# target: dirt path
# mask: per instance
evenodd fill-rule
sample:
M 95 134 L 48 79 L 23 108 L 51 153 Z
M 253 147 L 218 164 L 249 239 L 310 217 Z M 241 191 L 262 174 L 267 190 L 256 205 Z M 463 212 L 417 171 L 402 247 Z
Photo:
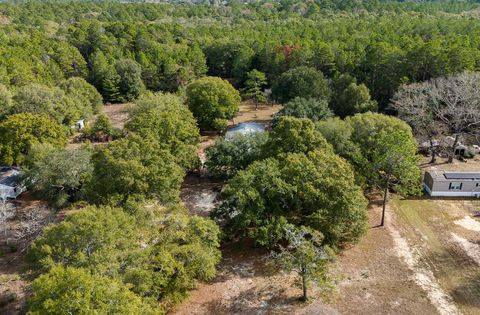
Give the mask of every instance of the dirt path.
M 421 264 L 421 254 L 409 245 L 408 241 L 403 237 L 397 227 L 397 223 L 391 209 L 388 209 L 386 217 L 387 221 L 387 228 L 394 241 L 396 254 L 406 263 L 408 267 L 413 273 L 413 278 L 416 284 L 420 286 L 427 294 L 431 304 L 435 306 L 438 312 L 442 315 L 455 315 L 460 313 L 451 296 L 445 293 L 443 289 L 439 285 L 436 278 L 431 271 Z
M 453 314 L 458 313 L 475 315 L 480 313 L 480 268 L 477 260 L 478 244 L 480 240 L 480 234 L 456 223 L 467 216 L 471 216 L 479 209 L 480 201 L 471 199 L 442 199 L 420 198 L 418 199 L 404 200 L 398 199 L 391 202 L 391 212 L 396 214 L 396 228 L 401 237 L 408 246 L 410 253 L 404 253 L 404 258 L 417 276 L 417 281 L 423 281 L 430 298 L 442 314 Z M 473 225 L 471 221 L 467 228 Z
M 377 227 L 380 221 L 380 206 L 376 203 L 372 203 L 369 209 L 369 230 L 359 243 L 344 251 L 340 256 L 337 271 L 340 280 L 338 284 L 338 296 L 333 306 L 342 314 L 437 314 L 436 309 L 430 302 L 424 290 L 413 280 L 413 274 L 404 261 L 397 254 L 395 247 L 395 242 L 388 228 Z

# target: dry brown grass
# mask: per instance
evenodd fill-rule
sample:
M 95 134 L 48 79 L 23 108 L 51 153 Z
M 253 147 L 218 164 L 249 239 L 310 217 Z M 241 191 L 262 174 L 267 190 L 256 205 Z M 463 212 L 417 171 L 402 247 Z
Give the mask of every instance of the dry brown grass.
M 429 301 L 426 294 L 415 282 L 412 278 L 412 272 L 407 266 L 397 255 L 392 237 L 387 228 L 376 227 L 380 221 L 380 208 L 378 200 L 374 200 L 369 208 L 369 230 L 359 243 L 341 253 L 336 270 L 340 279 L 338 286 L 339 291 L 336 301 L 333 305 L 341 314 L 435 314 L 436 310 Z
M 400 230 L 412 248 L 420 258 L 419 267 L 430 270 L 444 293 L 450 296 L 457 307 L 464 314 L 478 314 L 480 306 L 480 267 L 463 244 L 458 242 L 459 238 L 466 241 L 473 247 L 480 242 L 480 234 L 454 223 L 455 221 L 473 215 L 475 211 L 480 210 L 480 201 L 471 199 L 444 200 L 423 198 L 415 200 L 393 200 L 391 204 L 398 218 Z
M 128 118 L 128 109 L 135 105 L 132 103 L 122 103 L 120 104 L 112 104 L 103 106 L 103 113 L 105 113 L 109 118 L 114 128 L 118 128 L 120 129 L 124 127 L 124 125 Z
M 459 171 L 463 171 L 480 170 L 480 155 L 476 155 L 473 159 L 466 159 L 465 161 L 461 161 L 455 158 L 452 163 L 448 163 L 446 158 L 441 157 L 437 158 L 437 162 L 434 164 L 430 164 L 429 162 L 431 158 L 429 157 L 423 157 L 421 163 L 421 167 L 423 171 L 430 170 L 438 170 Z
M 269 125 L 274 115 L 280 110 L 282 106 L 278 104 L 260 104 L 257 111 L 255 109 L 255 105 L 252 100 L 242 101 L 239 111 L 234 120 L 229 122 L 229 126 L 234 124 L 238 124 L 244 122 L 249 122 L 253 121 L 261 123 L 265 125 Z

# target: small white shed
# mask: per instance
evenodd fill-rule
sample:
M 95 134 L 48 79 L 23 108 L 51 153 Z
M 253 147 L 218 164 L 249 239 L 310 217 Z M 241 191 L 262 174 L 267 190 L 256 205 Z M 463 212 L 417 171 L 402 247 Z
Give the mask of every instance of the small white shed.
M 83 119 L 78 120 L 75 124 L 75 128 L 79 131 L 85 128 L 85 120 Z

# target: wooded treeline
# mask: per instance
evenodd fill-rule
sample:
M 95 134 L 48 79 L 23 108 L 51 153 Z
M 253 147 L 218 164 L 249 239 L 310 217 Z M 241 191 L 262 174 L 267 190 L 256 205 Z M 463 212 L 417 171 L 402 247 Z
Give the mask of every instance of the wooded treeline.
M 92 2 L 29 2 L 18 4 L 0 3 L 1 24 L 0 35 L 0 84 L 19 86 L 34 82 L 53 86 L 72 76 L 81 76 L 97 88 L 106 101 L 123 101 L 135 98 L 143 86 L 154 91 L 177 91 L 193 79 L 205 74 L 228 78 L 239 88 L 243 87 L 248 72 L 254 69 L 265 72 L 270 86 L 285 70 L 304 65 L 315 67 L 330 79 L 347 72 L 366 86 L 383 109 L 399 85 L 478 68 L 480 64 L 480 22 L 474 3 L 453 1 L 422 4 L 373 1 L 334 1 L 302 2 L 298 1 L 260 2 L 249 4 L 232 3 L 226 6 L 171 4 L 127 4 Z M 125 79 L 132 81 L 131 87 L 121 86 Z

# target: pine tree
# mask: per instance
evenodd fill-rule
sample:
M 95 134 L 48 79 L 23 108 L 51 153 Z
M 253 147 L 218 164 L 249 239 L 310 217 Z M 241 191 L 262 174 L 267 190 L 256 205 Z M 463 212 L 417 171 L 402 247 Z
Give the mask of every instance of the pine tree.
M 111 102 L 115 102 L 122 101 L 122 99 L 120 93 L 120 77 L 112 67 L 105 75 L 105 76 L 102 81 L 102 90 L 104 99 Z
M 267 83 L 266 77 L 264 73 L 255 69 L 247 73 L 247 79 L 245 83 L 245 87 L 244 92 L 245 92 L 245 96 L 253 98 L 255 102 L 255 109 L 258 110 L 258 103 L 261 102 L 263 103 L 266 102 L 266 97 L 263 88 Z

